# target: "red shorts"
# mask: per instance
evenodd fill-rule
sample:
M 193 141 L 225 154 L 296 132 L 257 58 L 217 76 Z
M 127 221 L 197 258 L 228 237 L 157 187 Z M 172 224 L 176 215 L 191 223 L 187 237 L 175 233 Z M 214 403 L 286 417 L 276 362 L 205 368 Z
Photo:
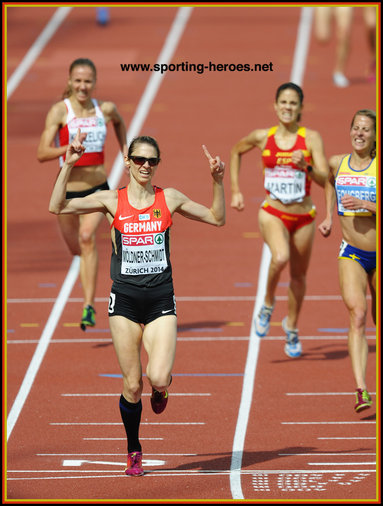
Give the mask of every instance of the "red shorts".
M 284 212 L 272 207 L 269 203 L 265 201 L 261 207 L 263 209 L 267 212 L 281 219 L 287 229 L 288 229 L 289 233 L 292 233 L 304 226 L 313 222 L 315 218 L 316 214 L 316 209 L 314 205 L 308 214 L 296 214 Z

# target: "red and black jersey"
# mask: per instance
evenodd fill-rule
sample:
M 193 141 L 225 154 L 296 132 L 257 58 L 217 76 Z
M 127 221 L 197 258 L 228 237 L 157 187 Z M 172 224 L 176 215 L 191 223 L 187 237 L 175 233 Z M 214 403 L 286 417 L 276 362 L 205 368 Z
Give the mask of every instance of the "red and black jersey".
M 137 209 L 129 204 L 127 187 L 119 188 L 118 193 L 118 201 L 116 214 L 111 225 L 115 232 L 115 248 L 113 244 L 111 263 L 111 277 L 113 281 L 113 288 L 117 291 L 124 293 L 124 284 L 128 283 L 137 286 L 151 287 L 172 281 L 172 270 L 170 260 L 169 236 L 172 223 L 172 217 L 165 200 L 164 191 L 154 185 L 155 197 L 153 205 L 144 209 Z

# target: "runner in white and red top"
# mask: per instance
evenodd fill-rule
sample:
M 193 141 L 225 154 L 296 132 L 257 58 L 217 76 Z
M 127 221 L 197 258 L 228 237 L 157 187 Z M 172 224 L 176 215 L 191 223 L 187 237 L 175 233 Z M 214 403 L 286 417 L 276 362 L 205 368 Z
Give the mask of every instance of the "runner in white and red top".
M 223 182 L 224 165 L 218 157 L 212 158 L 204 145 L 203 149 L 209 162 L 213 183 L 213 200 L 210 208 L 195 202 L 174 188 L 162 189 L 153 185 L 152 181 L 160 161 L 160 151 L 156 140 L 151 137 L 142 136 L 133 140 L 125 157 L 125 163 L 130 175 L 129 185 L 118 190 L 107 190 L 94 193 L 82 198 L 67 199 L 65 189 L 75 165 L 85 150 L 85 135 L 79 130 L 74 141 L 68 148 L 65 161 L 54 186 L 49 208 L 50 212 L 60 215 L 84 215 L 88 213 L 101 212 L 106 216 L 111 226 L 112 249 L 111 274 L 113 282 L 109 304 L 109 320 L 112 338 L 123 377 L 123 389 L 119 404 L 121 416 L 126 430 L 128 458 L 125 474 L 138 477 L 143 474 L 141 445 L 139 439 L 139 430 L 142 410 L 141 397 L 143 388 L 141 354 L 142 343 L 148 355 L 146 374 L 152 388 L 151 403 L 153 411 L 158 414 L 165 409 L 168 399 L 168 388 L 171 382 L 171 373 L 175 357 L 177 326 L 176 309 L 170 260 L 169 237 L 172 215 L 176 212 L 185 217 L 216 226 L 222 226 L 225 222 L 225 203 Z
M 38 149 L 38 160 L 42 162 L 59 159 L 60 167 L 63 165 L 67 148 L 75 138 L 78 128 L 87 135 L 84 145 L 85 153 L 75 166 L 67 183 L 67 198 L 82 197 L 100 190 L 108 189 L 107 174 L 104 164 L 104 147 L 107 130 L 106 124 L 111 121 L 121 150 L 124 154 L 127 152 L 125 124 L 115 105 L 111 102 L 96 101 L 92 96 L 96 81 L 96 67 L 90 59 L 81 58 L 74 61 L 70 66 L 68 83 L 63 95 L 63 99 L 53 105 L 48 113 Z M 87 326 L 95 326 L 95 314 L 94 303 L 97 278 L 98 256 L 95 236 L 97 228 L 103 217 L 102 212 L 89 215 L 79 216 L 59 216 L 59 224 L 64 238 L 72 255 L 81 255 L 80 274 L 84 295 L 83 309 L 80 327 L 85 330 Z

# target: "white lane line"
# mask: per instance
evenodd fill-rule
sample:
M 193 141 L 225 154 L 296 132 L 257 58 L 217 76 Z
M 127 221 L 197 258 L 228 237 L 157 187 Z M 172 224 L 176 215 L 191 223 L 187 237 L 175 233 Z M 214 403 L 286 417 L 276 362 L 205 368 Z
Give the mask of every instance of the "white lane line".
M 126 456 L 126 452 L 122 453 L 50 453 L 36 454 L 36 456 L 43 456 L 41 457 L 54 456 L 58 457 L 67 456 L 80 456 L 84 457 L 93 456 Z M 195 453 L 146 453 L 145 451 L 145 456 L 199 456 Z
M 51 38 L 68 15 L 72 8 L 73 7 L 59 7 L 55 12 L 49 22 L 31 47 L 23 59 L 10 78 L 7 83 L 7 99 L 8 101 L 19 84 Z
M 358 465 L 356 466 L 365 465 L 372 465 L 376 466 L 376 462 L 351 462 L 335 463 L 331 462 L 327 463 L 323 462 L 320 462 L 316 463 L 308 463 L 308 465 L 317 466 L 339 466 L 339 465 L 343 466 Z
M 126 480 L 126 476 L 120 471 L 100 470 L 72 470 L 44 470 L 40 471 L 8 470 L 7 473 L 40 473 L 69 474 L 67 473 L 76 474 L 73 476 L 50 476 L 28 477 L 24 476 L 12 478 L 8 476 L 8 481 L 15 481 L 52 480 L 79 479 L 122 478 Z M 307 475 L 314 474 L 335 474 L 344 473 L 353 474 L 362 473 L 366 475 L 376 474 L 376 470 L 366 469 L 339 469 L 335 470 L 321 469 L 311 470 L 307 470 L 263 470 L 241 471 L 241 475 L 249 475 L 268 474 L 272 475 L 279 474 Z M 186 471 L 168 470 L 146 470 L 145 475 L 141 478 L 159 477 L 163 476 L 168 477 L 172 476 L 177 477 L 204 477 L 227 476 L 230 471 L 214 470 L 190 470 Z M 96 473 L 91 476 L 83 476 L 87 473 Z
M 250 336 L 227 337 L 223 336 L 205 337 L 177 337 L 177 341 L 189 342 L 208 341 L 250 341 Z M 52 344 L 84 343 L 112 343 L 112 338 L 85 338 L 83 339 L 54 339 L 49 342 Z M 320 340 L 324 341 L 331 340 L 347 340 L 347 336 L 299 336 L 300 341 L 309 340 Z M 6 344 L 35 344 L 39 342 L 39 340 L 16 340 L 8 339 Z M 286 336 L 275 336 L 273 337 L 268 337 L 265 343 L 275 341 L 284 341 Z M 376 336 L 365 336 L 369 340 L 376 340 Z M 109 331 L 107 328 L 105 332 Z
M 87 438 L 83 437 L 83 440 L 88 441 L 125 441 L 126 443 L 126 437 L 122 438 Z M 165 439 L 163 438 L 150 438 L 140 437 L 140 441 L 144 440 L 147 441 L 161 441 Z
M 319 437 L 316 439 L 325 440 L 374 440 L 377 438 L 375 437 Z
M 74 257 L 68 273 L 56 302 L 32 359 L 21 387 L 17 395 L 7 420 L 7 441 L 10 436 L 26 400 L 43 359 L 53 333 L 75 282 L 78 276 L 80 262 L 79 257 Z M 127 136 L 133 137 L 137 135 L 149 111 L 151 104 L 158 89 L 164 74 L 153 73 L 144 92 L 130 126 Z M 180 7 L 178 10 L 160 55 L 161 63 L 168 63 L 167 58 L 171 59 L 191 13 L 193 8 L 187 7 Z M 111 178 L 109 182 L 111 188 L 115 187 L 120 179 L 123 169 L 122 157 L 120 152 L 112 169 Z M 161 79 L 156 79 L 156 75 L 160 75 Z
M 149 80 L 131 123 L 127 135 L 127 140 L 128 144 L 140 131 L 163 79 L 166 73 L 153 72 Z M 178 45 L 180 39 L 184 31 L 192 12 L 192 7 L 180 7 L 177 12 L 176 16 L 173 23 L 161 52 L 156 62 L 161 64 L 170 62 Z M 113 170 L 108 178 L 108 183 L 111 188 L 116 188 L 122 175 L 124 167 L 123 159 L 120 152 L 115 159 L 114 167 L 118 167 L 118 170 Z
M 75 256 L 73 260 L 67 276 L 63 284 L 58 297 L 46 324 L 35 351 L 23 381 L 7 418 L 7 442 L 11 434 L 26 400 L 30 391 L 38 371 L 46 352 L 52 335 L 62 314 L 65 304 L 62 302 L 68 297 L 71 292 L 78 275 L 80 260 L 80 256 Z
M 287 396 L 333 396 L 346 395 L 350 395 L 354 396 L 356 394 L 353 392 L 324 392 L 316 393 L 312 392 L 309 392 L 305 393 L 286 393 Z M 375 395 L 375 392 L 368 392 L 371 394 Z
M 254 381 L 259 351 L 259 347 L 260 339 L 255 335 L 254 328 L 254 317 L 258 312 L 263 302 L 266 289 L 266 284 L 268 269 L 271 258 L 271 254 L 268 246 L 264 244 L 262 252 L 262 257 L 259 272 L 259 278 L 257 295 L 253 315 L 253 321 L 245 369 L 241 399 L 238 415 L 233 444 L 230 479 L 230 486 L 233 499 L 244 499 L 241 484 L 241 469 L 244 444 L 252 399 Z M 310 37 L 313 11 L 313 7 L 302 7 L 301 14 L 298 30 L 290 81 L 300 85 L 302 83 Z
M 248 301 L 255 301 L 257 297 L 255 296 L 216 296 L 176 296 L 177 302 L 224 302 L 231 301 L 235 302 Z M 7 303 L 20 303 L 24 304 L 29 303 L 54 303 L 57 298 L 13 298 L 11 299 L 7 299 Z M 342 301 L 341 295 L 305 295 L 305 301 Z M 67 303 L 82 303 L 84 299 L 80 298 L 68 298 Z M 280 295 L 276 297 L 276 301 L 284 301 L 288 300 L 288 296 Z M 96 297 L 95 302 L 108 302 L 109 299 L 105 297 Z
M 320 424 L 327 425 L 339 425 L 366 424 L 376 424 L 376 421 L 372 421 L 363 420 L 359 421 L 321 421 L 299 422 L 281 422 L 281 424 L 286 425 L 316 425 Z
M 54 423 L 52 422 L 48 425 L 57 426 L 121 426 L 123 422 L 56 422 Z M 183 426 L 188 425 L 192 426 L 205 425 L 205 422 L 141 422 L 140 425 L 163 425 L 170 426 L 168 425 L 179 426 Z
M 61 394 L 61 396 L 66 397 L 105 397 L 103 396 L 110 397 L 116 397 L 116 396 L 120 397 L 121 393 L 90 393 L 72 394 L 68 393 L 66 394 Z M 189 396 L 211 396 L 211 393 L 177 393 L 171 392 L 171 396 L 173 397 L 178 396 L 182 397 Z M 143 393 L 142 396 L 151 396 L 151 393 Z
M 341 457 L 346 456 L 358 456 L 371 455 L 375 455 L 377 454 L 373 452 L 361 453 L 356 453 L 358 452 L 351 453 L 329 452 L 325 453 L 280 453 L 277 455 L 282 456 L 337 456 Z
M 286 470 L 274 470 L 252 469 L 254 470 L 241 470 L 241 474 L 246 475 L 252 475 L 267 474 L 274 475 L 279 474 L 283 475 L 300 474 L 312 474 L 316 475 L 319 473 L 327 474 L 350 473 L 348 474 L 361 473 L 372 474 L 377 473 L 375 469 L 363 469 L 358 470 L 352 469 L 332 470 L 324 469 L 314 471 L 309 469 L 304 470 L 300 469 Z M 229 470 L 200 469 L 180 470 L 171 469 L 169 470 L 150 470 L 148 473 L 159 475 L 167 475 L 167 473 L 175 476 L 194 475 L 208 475 L 212 474 L 225 475 L 230 474 Z M 19 474 L 24 473 L 36 474 L 41 473 L 90 473 L 95 472 L 106 473 L 112 471 L 106 470 L 66 470 L 57 469 L 47 470 L 21 470 L 7 470 L 7 473 Z M 125 475 L 122 476 L 126 479 Z

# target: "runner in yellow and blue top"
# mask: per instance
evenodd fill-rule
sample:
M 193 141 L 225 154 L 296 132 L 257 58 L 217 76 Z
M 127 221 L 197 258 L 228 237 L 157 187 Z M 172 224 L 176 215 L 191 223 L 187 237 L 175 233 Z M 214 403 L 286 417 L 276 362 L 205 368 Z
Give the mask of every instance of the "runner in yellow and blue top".
M 142 450 L 139 438 L 139 430 L 142 410 L 141 397 L 143 388 L 141 354 L 142 343 L 148 355 L 146 374 L 152 388 L 151 403 L 153 411 L 158 414 L 165 409 L 168 399 L 168 388 L 171 382 L 171 373 L 175 357 L 177 322 L 170 257 L 169 236 L 173 213 L 177 212 L 187 218 L 220 227 L 225 224 L 225 203 L 223 182 L 224 164 L 218 157 L 212 158 L 204 145 L 203 149 L 209 162 L 213 185 L 213 197 L 211 207 L 196 203 L 174 188 L 161 189 L 151 184 L 160 162 L 160 151 L 156 140 L 147 136 L 141 136 L 133 140 L 125 157 L 125 163 L 130 175 L 129 185 L 118 190 L 103 190 L 81 198 L 67 199 L 65 191 L 72 169 L 85 150 L 83 143 L 86 135 L 79 130 L 74 141 L 68 148 L 65 162 L 58 176 L 53 190 L 49 208 L 50 212 L 60 215 L 82 215 L 97 212 L 103 213 L 111 226 L 112 249 L 111 276 L 113 281 L 108 311 L 112 339 L 123 376 L 123 391 L 119 401 L 120 412 L 127 436 L 128 463 L 125 473 L 130 476 L 140 476 L 144 473 L 142 466 Z
M 366 378 L 368 347 L 366 336 L 366 322 L 367 308 L 366 291 L 369 284 L 372 297 L 372 314 L 374 322 L 376 321 L 376 144 L 376 115 L 374 111 L 367 109 L 356 111 L 351 124 L 350 137 L 353 150 L 351 154 L 330 157 L 330 175 L 325 187 L 326 203 L 326 219 L 319 225 L 319 229 L 325 237 L 330 236 L 332 225 L 332 217 L 335 204 L 337 205 L 343 237 L 338 258 L 339 275 L 342 297 L 349 313 L 350 323 L 348 338 L 348 346 L 356 387 L 356 396 L 355 411 L 359 412 L 371 406 L 372 402 L 367 389 Z

